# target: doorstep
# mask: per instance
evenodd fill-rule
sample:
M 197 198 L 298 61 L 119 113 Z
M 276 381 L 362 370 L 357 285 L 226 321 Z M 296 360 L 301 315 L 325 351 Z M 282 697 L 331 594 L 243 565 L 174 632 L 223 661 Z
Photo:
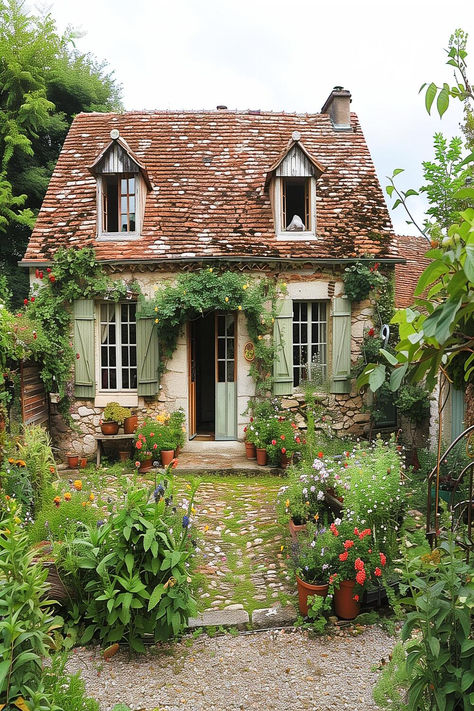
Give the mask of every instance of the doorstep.
M 254 610 L 250 617 L 247 611 L 243 610 L 243 605 L 235 604 L 219 610 L 214 609 L 205 611 L 201 613 L 195 618 L 190 618 L 188 622 L 188 627 L 190 630 L 202 627 L 221 627 L 225 628 L 234 627 L 240 630 L 253 629 L 280 628 L 293 625 L 297 618 L 297 613 L 293 605 L 289 604 L 284 607 L 278 604 L 273 607 Z
M 212 472 L 225 474 L 241 472 L 253 475 L 281 474 L 281 469 L 277 467 L 257 465 L 256 460 L 248 460 L 245 455 L 245 446 L 243 442 L 235 441 L 199 441 L 193 440 L 186 443 L 178 458 L 180 473 L 195 472 Z

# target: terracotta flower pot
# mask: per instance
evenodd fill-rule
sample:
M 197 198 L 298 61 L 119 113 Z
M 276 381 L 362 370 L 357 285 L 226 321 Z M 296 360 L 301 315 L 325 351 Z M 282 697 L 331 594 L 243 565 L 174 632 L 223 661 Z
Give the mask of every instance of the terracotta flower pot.
M 130 457 L 130 452 L 129 450 L 125 451 L 120 451 L 119 449 L 119 461 L 127 461 Z
M 153 458 L 148 458 L 150 459 L 143 460 L 140 465 L 139 472 L 140 473 L 145 473 L 149 471 L 152 467 L 153 463 Z
M 87 467 L 87 458 L 85 457 L 81 457 L 79 461 L 79 465 L 81 469 L 83 469 Z
M 288 457 L 286 453 L 285 454 L 281 454 L 280 464 L 281 468 L 285 469 L 291 464 L 293 456 L 292 454 Z
M 79 462 L 79 456 L 77 455 L 67 455 L 67 460 L 69 469 L 74 469 L 78 468 Z
M 101 424 L 101 428 L 102 434 L 107 435 L 114 435 L 118 434 L 119 426 L 117 422 L 104 422 Z
M 295 524 L 291 518 L 288 525 L 289 526 L 289 530 L 292 541 L 296 543 L 298 539 L 298 533 L 301 531 L 306 531 L 307 525 L 306 523 L 302 524 Z
M 338 617 L 345 619 L 354 619 L 359 614 L 360 608 L 360 603 L 353 599 L 354 595 L 355 580 L 345 580 L 340 583 L 340 587 L 334 591 L 334 602 L 335 612 Z
M 133 434 L 137 430 L 138 424 L 138 417 L 136 414 L 124 419 L 123 425 L 125 434 Z
M 299 608 L 302 615 L 307 617 L 308 611 L 308 597 L 316 595 L 323 597 L 327 595 L 329 584 L 317 585 L 307 583 L 296 576 L 298 595 Z
M 245 442 L 246 456 L 247 459 L 251 460 L 256 458 L 256 448 L 254 443 L 249 442 Z
M 256 456 L 257 464 L 263 466 L 267 465 L 267 452 L 265 448 L 258 448 L 257 446 L 256 451 Z
M 165 467 L 169 465 L 170 464 L 174 457 L 174 450 L 161 450 L 161 458 L 162 466 Z

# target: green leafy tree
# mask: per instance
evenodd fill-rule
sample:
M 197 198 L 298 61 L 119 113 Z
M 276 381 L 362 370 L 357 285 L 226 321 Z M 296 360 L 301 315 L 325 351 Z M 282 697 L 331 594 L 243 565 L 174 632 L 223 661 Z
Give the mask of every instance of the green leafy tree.
M 74 46 L 75 33 L 69 29 L 60 36 L 51 14 L 40 16 L 27 13 L 22 0 L 0 0 L 0 232 L 0 267 L 7 275 L 15 304 L 26 294 L 28 281 L 26 271 L 17 267 L 17 262 L 23 256 L 34 221 L 45 193 L 54 166 L 74 115 L 81 111 L 107 111 L 121 109 L 120 89 L 111 73 L 91 55 L 79 53 Z

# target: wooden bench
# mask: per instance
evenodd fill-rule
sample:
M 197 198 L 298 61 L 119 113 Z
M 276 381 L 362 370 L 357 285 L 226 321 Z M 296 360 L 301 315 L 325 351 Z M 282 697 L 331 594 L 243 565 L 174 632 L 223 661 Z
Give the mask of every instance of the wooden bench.
M 96 465 L 99 466 L 101 461 L 101 456 L 105 453 L 104 448 L 104 442 L 111 442 L 125 440 L 129 440 L 131 441 L 135 439 L 135 434 L 118 434 L 116 435 L 93 435 L 97 442 L 96 459 Z

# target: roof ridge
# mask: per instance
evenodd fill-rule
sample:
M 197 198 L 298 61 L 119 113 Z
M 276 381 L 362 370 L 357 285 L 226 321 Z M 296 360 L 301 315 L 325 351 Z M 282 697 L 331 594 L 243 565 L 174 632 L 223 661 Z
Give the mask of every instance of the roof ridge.
M 172 109 L 135 109 L 131 110 L 110 112 L 99 112 L 95 111 L 87 112 L 80 112 L 75 116 L 118 116 L 141 115 L 158 115 L 181 114 L 198 115 L 196 114 L 229 115 L 251 115 L 255 116 L 262 115 L 280 116 L 301 117 L 326 116 L 329 118 L 327 114 L 320 112 L 293 112 L 281 110 L 279 111 L 255 109 Z M 357 117 L 357 112 L 351 112 L 351 116 Z

